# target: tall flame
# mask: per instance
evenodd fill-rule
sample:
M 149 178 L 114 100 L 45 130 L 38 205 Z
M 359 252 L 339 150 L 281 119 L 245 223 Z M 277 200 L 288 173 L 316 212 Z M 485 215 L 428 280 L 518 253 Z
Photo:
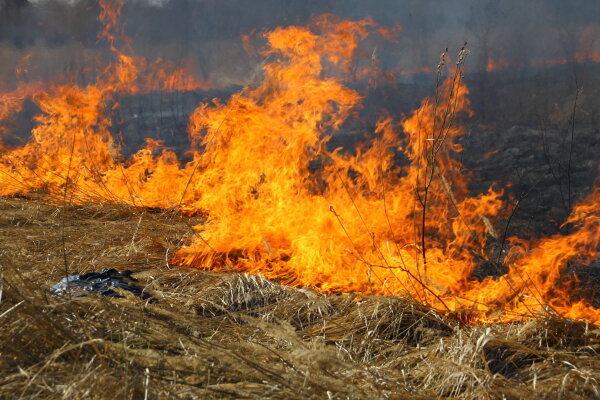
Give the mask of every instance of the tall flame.
M 498 278 L 476 279 L 472 274 L 477 265 L 490 257 L 485 250 L 489 240 L 500 240 L 493 229 L 494 222 L 504 215 L 503 192 L 492 188 L 477 196 L 470 195 L 461 163 L 452 157 L 462 149 L 455 139 L 467 133 L 458 123 L 458 115 L 470 114 L 468 90 L 462 80 L 463 50 L 445 80 L 439 82 L 434 98 L 427 99 L 398 126 L 391 117 L 382 117 L 353 153 L 341 148 L 330 150 L 327 142 L 361 108 L 361 94 L 343 84 L 364 39 L 371 35 L 387 36 L 390 30 L 382 30 L 370 19 L 354 22 L 327 16 L 318 17 L 305 27 L 291 26 L 266 33 L 265 63 L 259 83 L 250 85 L 224 102 L 202 103 L 188 120 L 192 160 L 183 166 L 175 154 L 157 141 L 148 139 L 145 146 L 125 161 L 110 131 L 109 109 L 118 106 L 114 94 L 135 94 L 154 90 L 173 91 L 202 87 L 199 81 L 164 63 L 151 63 L 133 54 L 130 43 L 117 23 L 123 2 L 103 0 L 100 19 L 105 27 L 99 36 L 108 42 L 115 59 L 92 85 L 26 85 L 1 97 L 0 122 L 8 118 L 30 95 L 40 108 L 30 141 L 22 146 L 3 150 L 0 157 L 0 194 L 6 196 L 42 189 L 51 198 L 72 202 L 105 201 L 122 202 L 141 207 L 177 208 L 185 212 L 205 212 L 208 220 L 195 228 L 197 239 L 174 256 L 173 262 L 202 268 L 238 270 L 261 274 L 291 285 L 315 287 L 325 292 L 353 292 L 412 297 L 444 313 L 467 313 L 474 322 L 507 321 L 555 312 L 568 317 L 600 322 L 600 311 L 582 300 L 573 300 L 560 278 L 570 259 L 583 264 L 596 258 L 600 237 L 600 191 L 597 187 L 575 207 L 566 223 L 572 225 L 571 233 L 530 242 L 509 237 L 510 249 L 503 262 L 508 272 Z M 438 69 L 440 77 L 447 61 L 444 55 Z

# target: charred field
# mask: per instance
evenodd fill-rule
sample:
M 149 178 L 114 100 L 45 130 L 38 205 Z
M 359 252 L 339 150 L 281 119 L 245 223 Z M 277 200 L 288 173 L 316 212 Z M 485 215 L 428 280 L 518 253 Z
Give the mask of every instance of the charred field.
M 0 265 L 0 399 L 158 399 L 167 398 L 430 399 L 600 399 L 600 62 L 598 2 L 578 0 L 572 8 L 559 1 L 505 2 L 466 0 L 397 2 L 348 0 L 309 2 L 258 0 L 252 10 L 237 0 L 204 1 L 172 0 L 0 0 Z

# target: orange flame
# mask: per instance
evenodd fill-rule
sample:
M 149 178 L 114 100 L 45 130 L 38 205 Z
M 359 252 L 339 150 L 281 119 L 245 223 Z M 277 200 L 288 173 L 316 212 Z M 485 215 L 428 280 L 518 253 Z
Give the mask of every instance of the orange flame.
M 574 227 L 569 235 L 558 235 L 532 242 L 509 237 L 511 248 L 503 263 L 509 271 L 498 279 L 490 277 L 480 281 L 472 276 L 476 265 L 490 256 L 484 251 L 489 238 L 497 238 L 493 225 L 506 208 L 501 199 L 503 193 L 492 188 L 477 197 L 468 194 L 468 177 L 454 155 L 462 150 L 456 139 L 466 133 L 456 120 L 460 114 L 470 114 L 467 86 L 462 82 L 462 51 L 455 67 L 435 93 L 398 126 L 390 117 L 381 118 L 367 140 L 352 153 L 326 147 L 329 140 L 361 106 L 361 94 L 342 84 L 363 41 L 371 32 L 384 32 L 370 19 L 354 22 L 322 15 L 306 27 L 278 28 L 265 35 L 268 45 L 263 52 L 271 61 L 264 65 L 262 81 L 232 96 L 227 102 L 202 103 L 189 118 L 192 161 L 182 166 L 176 155 L 153 139 L 129 159 L 124 160 L 109 130 L 108 108 L 115 106 L 113 94 L 197 87 L 198 81 L 184 79 L 187 74 L 160 62 L 151 64 L 132 54 L 130 43 L 117 23 L 123 2 L 103 0 L 100 19 L 105 26 L 99 37 L 107 40 L 117 61 L 107 67 L 93 86 L 63 85 L 19 91 L 18 96 L 2 96 L 0 121 L 17 110 L 23 98 L 31 95 L 41 111 L 30 142 L 0 154 L 0 195 L 11 195 L 37 189 L 70 202 L 111 201 L 146 207 L 177 208 L 186 212 L 206 212 L 207 222 L 196 227 L 196 240 L 176 254 L 172 262 L 203 268 L 218 269 L 232 268 L 264 275 L 291 285 L 309 285 L 326 292 L 355 292 L 412 297 L 444 313 L 469 313 L 472 322 L 507 321 L 533 317 L 549 312 L 600 323 L 600 311 L 582 300 L 571 300 L 570 289 L 559 281 L 570 259 L 583 264 L 595 259 L 600 241 L 600 189 L 596 188 L 574 208 L 567 222 Z M 406 166 L 397 161 L 403 155 Z
M 563 65 L 571 63 L 600 63 L 600 52 L 575 52 L 571 58 L 556 58 L 552 59 L 538 58 L 529 59 L 529 65 L 533 67 L 549 67 L 559 65 Z M 505 70 L 513 67 L 514 65 L 507 59 L 502 58 L 498 59 L 489 59 L 486 67 L 486 71 L 489 72 L 500 70 Z
M 508 60 L 503 58 L 499 59 L 496 59 L 490 58 L 487 63 L 486 67 L 486 71 L 490 72 L 503 69 L 507 69 L 511 67 L 512 63 Z

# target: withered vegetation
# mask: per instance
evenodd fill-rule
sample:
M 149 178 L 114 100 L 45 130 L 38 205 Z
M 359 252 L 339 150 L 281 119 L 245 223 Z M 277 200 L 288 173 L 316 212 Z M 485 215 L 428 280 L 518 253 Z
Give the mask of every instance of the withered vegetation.
M 115 206 L 74 206 L 63 209 L 31 199 L 0 199 L 0 398 L 72 399 L 235 398 L 325 398 L 336 399 L 407 398 L 516 399 L 522 398 L 559 399 L 599 398 L 600 394 L 600 329 L 583 323 L 552 318 L 521 323 L 471 326 L 457 319 L 443 318 L 408 299 L 350 295 L 321 295 L 309 289 L 288 288 L 256 276 L 186 269 L 168 264 L 169 255 L 191 238 L 190 224 L 200 223 L 200 219 Z M 108 268 L 131 269 L 145 290 L 159 301 L 152 303 L 123 292 L 124 298 L 82 297 L 52 297 L 47 290 L 67 273 L 78 274 Z

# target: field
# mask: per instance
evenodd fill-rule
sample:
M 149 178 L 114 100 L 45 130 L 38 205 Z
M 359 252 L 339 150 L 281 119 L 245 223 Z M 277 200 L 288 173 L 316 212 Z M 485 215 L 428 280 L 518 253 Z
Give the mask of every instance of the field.
M 549 317 L 523 323 L 474 325 L 451 316 L 443 318 L 408 299 L 373 296 L 319 294 L 311 290 L 285 287 L 262 278 L 234 273 L 219 273 L 169 266 L 169 254 L 193 235 L 189 225 L 201 221 L 164 212 L 160 213 L 115 206 L 87 205 L 61 208 L 33 199 L 1 199 L 0 204 L 0 260 L 2 279 L 0 289 L 0 398 L 72 399 L 157 398 L 388 398 L 393 399 L 416 398 L 507 399 L 530 398 L 597 398 L 600 394 L 598 375 L 600 368 L 600 329 L 583 323 Z M 145 301 L 125 293 L 125 298 L 89 297 L 54 297 L 47 290 L 68 273 L 96 271 L 106 267 L 133 271 L 141 286 L 159 301 Z
M 20 0 L 4 10 L 0 1 L 0 24 L 37 15 L 36 28 L 17 29 L 12 48 L 0 49 L 4 58 L 16 58 L 0 71 L 0 399 L 194 399 L 198 398 L 399 399 L 600 399 L 600 169 L 599 112 L 600 55 L 592 40 L 600 27 L 587 17 L 552 27 L 547 43 L 560 42 L 566 51 L 536 52 L 529 36 L 545 36 L 546 28 L 509 36 L 512 26 L 492 27 L 502 10 L 476 0 L 463 23 L 468 36 L 480 39 L 472 47 L 461 38 L 462 47 L 440 53 L 421 23 L 380 25 L 369 14 L 348 18 L 328 13 L 317 14 L 286 6 L 281 11 L 286 23 L 264 20 L 264 28 L 243 30 L 222 2 L 197 2 L 200 11 L 224 16 L 202 32 L 191 30 L 194 2 L 147 1 L 145 6 L 121 0 L 50 2 Z M 73 281 L 61 292 L 55 288 L 75 275 L 108 279 L 119 288 L 81 292 Z M 398 56 L 410 47 L 416 50 L 418 69 L 405 68 Z M 186 28 L 160 40 L 153 30 L 166 22 Z M 508 58 L 496 51 L 495 35 L 516 49 Z M 197 68 L 192 52 L 216 53 Z M 411 25 L 416 43 L 397 41 Z M 151 49 L 163 48 L 179 60 L 157 57 Z M 64 24 L 51 42 L 37 38 Z M 478 68 L 468 74 L 471 48 Z M 531 6 L 530 15 L 540 18 L 542 7 Z

